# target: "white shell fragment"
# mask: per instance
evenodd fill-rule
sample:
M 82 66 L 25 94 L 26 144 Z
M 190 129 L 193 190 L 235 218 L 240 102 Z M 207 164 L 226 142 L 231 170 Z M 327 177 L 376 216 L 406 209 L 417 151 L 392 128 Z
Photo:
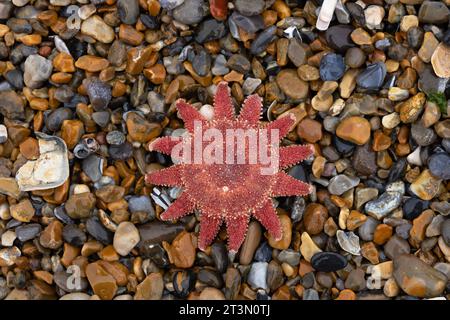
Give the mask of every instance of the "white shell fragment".
M 316 24 L 316 28 L 320 30 L 327 30 L 332 19 L 338 0 L 324 0 L 320 10 L 319 16 L 318 16 Z
M 40 155 L 38 159 L 28 161 L 17 171 L 16 178 L 20 190 L 23 191 L 44 190 L 58 187 L 64 183 L 69 176 L 69 167 L 67 151 L 67 147 L 65 143 L 61 138 L 54 136 L 50 136 L 42 133 L 36 132 L 36 136 L 38 137 Z
M 336 234 L 338 242 L 341 248 L 345 251 L 353 255 L 360 255 L 360 250 L 359 237 L 352 232 L 345 232 L 341 230 L 338 230 Z

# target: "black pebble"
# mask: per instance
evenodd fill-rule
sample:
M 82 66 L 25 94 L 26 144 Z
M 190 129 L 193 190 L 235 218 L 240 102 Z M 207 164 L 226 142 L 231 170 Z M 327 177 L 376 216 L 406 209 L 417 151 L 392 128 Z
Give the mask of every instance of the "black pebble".
M 311 264 L 313 268 L 317 271 L 328 272 L 333 272 L 345 268 L 347 264 L 347 259 L 343 256 L 337 253 L 333 252 L 320 252 L 313 255 L 311 259 Z

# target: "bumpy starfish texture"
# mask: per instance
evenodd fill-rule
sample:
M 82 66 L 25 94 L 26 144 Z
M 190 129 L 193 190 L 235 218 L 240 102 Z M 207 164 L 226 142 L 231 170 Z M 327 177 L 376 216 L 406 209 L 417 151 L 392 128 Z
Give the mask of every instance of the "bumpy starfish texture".
M 282 237 L 281 224 L 272 202 L 272 197 L 306 195 L 312 192 L 312 186 L 286 174 L 283 170 L 309 157 L 315 151 L 311 145 L 297 145 L 279 148 L 279 166 L 274 174 L 262 174 L 262 169 L 265 165 L 248 161 L 250 153 L 247 142 L 244 154 L 247 161 L 243 164 L 224 164 L 186 163 L 182 161 L 172 166 L 147 175 L 146 182 L 154 185 L 171 186 L 182 186 L 183 192 L 179 197 L 161 216 L 161 220 L 175 220 L 191 213 L 197 208 L 200 212 L 200 222 L 199 247 L 202 251 L 213 241 L 223 223 L 225 222 L 228 236 L 228 247 L 230 251 L 237 252 L 245 238 L 250 218 L 254 217 L 266 228 L 271 236 L 278 240 Z M 293 117 L 283 117 L 264 125 L 259 122 L 262 108 L 261 98 L 256 95 L 249 96 L 244 102 L 240 115 L 236 118 L 227 83 L 223 82 L 218 85 L 214 101 L 214 118 L 209 121 L 203 118 L 199 111 L 182 99 L 178 100 L 176 106 L 190 136 L 188 140 L 172 137 L 159 138 L 150 143 L 149 149 L 170 155 L 174 147 L 181 143 L 187 143 L 195 139 L 194 121 L 199 121 L 202 125 L 202 132 L 211 128 L 217 129 L 225 136 L 227 129 L 253 129 L 266 135 L 270 143 L 270 130 L 278 128 L 279 140 L 287 135 L 294 123 Z M 266 153 L 271 154 L 270 144 Z M 229 147 L 224 142 L 224 149 Z M 234 148 L 238 147 L 236 139 Z

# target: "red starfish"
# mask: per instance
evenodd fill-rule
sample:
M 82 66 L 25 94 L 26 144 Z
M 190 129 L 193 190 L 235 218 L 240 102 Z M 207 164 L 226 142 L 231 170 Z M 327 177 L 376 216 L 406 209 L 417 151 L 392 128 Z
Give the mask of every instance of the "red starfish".
M 202 251 L 213 241 L 223 222 L 226 222 L 229 250 L 237 252 L 245 237 L 250 217 L 256 218 L 276 240 L 281 239 L 282 233 L 280 221 L 274 208 L 271 197 L 302 195 L 311 194 L 312 186 L 290 176 L 281 170 L 299 162 L 310 156 L 314 150 L 311 145 L 296 145 L 279 148 L 279 163 L 274 174 L 262 174 L 261 168 L 265 167 L 261 163 L 247 162 L 243 164 L 203 164 L 179 163 L 146 176 L 146 181 L 151 184 L 167 186 L 183 186 L 183 191 L 179 198 L 160 216 L 162 220 L 176 220 L 198 209 L 201 214 L 199 241 L 199 247 Z M 194 122 L 202 124 L 202 131 L 213 128 L 225 135 L 227 129 L 238 129 L 264 131 L 270 141 L 270 130 L 279 130 L 279 139 L 287 135 L 294 123 L 293 117 L 281 117 L 265 126 L 259 122 L 262 106 L 261 98 L 257 95 L 250 96 L 245 100 L 240 114 L 236 119 L 227 83 L 223 82 L 218 85 L 214 101 L 214 118 L 208 122 L 195 108 L 181 99 L 177 101 L 176 106 L 189 134 L 189 140 L 170 137 L 161 137 L 150 143 L 149 149 L 170 155 L 173 148 L 180 143 L 187 143 L 198 138 Z M 244 154 L 249 155 L 248 143 Z M 238 146 L 237 141 L 233 147 Z

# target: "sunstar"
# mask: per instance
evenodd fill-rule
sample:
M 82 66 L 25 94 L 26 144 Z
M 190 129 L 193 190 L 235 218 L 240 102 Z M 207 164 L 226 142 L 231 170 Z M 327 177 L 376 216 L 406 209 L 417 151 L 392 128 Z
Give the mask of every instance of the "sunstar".
M 288 175 L 282 170 L 307 158 L 314 153 L 311 145 L 297 145 L 278 148 L 278 164 L 274 171 L 269 174 L 263 170 L 267 165 L 257 160 L 255 164 L 249 162 L 251 150 L 249 144 L 245 144 L 245 149 L 236 153 L 234 157 L 244 154 L 247 162 L 241 164 L 235 163 L 197 163 L 190 161 L 183 162 L 183 157 L 179 158 L 179 162 L 168 168 L 146 175 L 146 181 L 151 184 L 167 186 L 181 186 L 183 191 L 176 201 L 161 215 L 161 220 L 173 220 L 178 219 L 198 209 L 200 213 L 199 249 L 203 250 L 213 241 L 222 224 L 226 223 L 229 251 L 237 252 L 245 238 L 249 221 L 252 216 L 258 220 L 276 240 L 282 238 L 281 224 L 272 202 L 272 197 L 302 195 L 308 195 L 313 189 L 310 185 Z M 217 130 L 225 137 L 228 129 L 254 130 L 266 133 L 267 148 L 272 148 L 272 132 L 278 132 L 277 141 L 288 134 L 295 121 L 290 117 L 283 117 L 264 125 L 259 121 L 262 107 L 261 98 L 256 95 L 249 96 L 245 101 L 239 116 L 235 117 L 227 83 L 219 83 L 214 101 L 214 118 L 209 121 L 203 118 L 199 111 L 183 100 L 178 100 L 176 106 L 189 134 L 189 139 L 166 137 L 158 138 L 149 145 L 149 149 L 170 155 L 175 147 L 181 150 L 188 150 L 193 147 L 191 141 L 203 141 L 196 136 L 211 128 Z M 195 126 L 199 121 L 202 125 L 202 132 L 196 132 Z M 234 149 L 238 150 L 238 139 L 233 140 Z M 198 151 L 204 155 L 206 146 L 202 145 Z M 273 151 L 266 150 L 265 154 L 273 154 Z M 224 154 L 226 142 L 222 142 L 223 150 Z M 188 149 L 184 149 L 183 144 L 188 144 Z

